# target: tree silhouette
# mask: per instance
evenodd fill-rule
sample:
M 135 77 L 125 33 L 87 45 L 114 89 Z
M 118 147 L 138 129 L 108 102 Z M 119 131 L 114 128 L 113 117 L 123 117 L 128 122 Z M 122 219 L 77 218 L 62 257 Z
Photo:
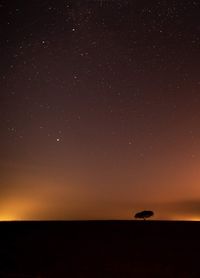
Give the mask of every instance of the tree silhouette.
M 146 210 L 136 213 L 134 217 L 137 219 L 141 219 L 146 220 L 146 218 L 152 217 L 154 214 L 154 212 L 153 211 L 149 211 Z

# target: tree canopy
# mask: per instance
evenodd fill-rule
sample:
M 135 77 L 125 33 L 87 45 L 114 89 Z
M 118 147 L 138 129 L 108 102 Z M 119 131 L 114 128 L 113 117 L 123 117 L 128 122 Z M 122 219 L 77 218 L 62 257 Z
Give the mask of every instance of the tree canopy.
M 137 219 L 144 219 L 145 221 L 145 219 L 153 216 L 154 214 L 154 212 L 149 210 L 143 210 L 145 211 L 137 212 L 134 217 Z

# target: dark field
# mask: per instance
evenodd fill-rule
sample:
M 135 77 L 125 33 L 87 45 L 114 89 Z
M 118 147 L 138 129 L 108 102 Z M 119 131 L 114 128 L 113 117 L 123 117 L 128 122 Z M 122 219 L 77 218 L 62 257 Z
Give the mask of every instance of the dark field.
M 182 278 L 187 277 L 200 277 L 200 222 L 173 222 L 151 221 L 87 221 L 85 222 L 4 222 L 0 223 L 1 242 L 0 255 L 0 277 L 38 277 L 53 277 L 60 278 L 65 277 L 69 278 L 76 277 L 85 278 L 94 277 L 111 277 L 115 278 L 120 277 L 162 277 L 178 277 Z

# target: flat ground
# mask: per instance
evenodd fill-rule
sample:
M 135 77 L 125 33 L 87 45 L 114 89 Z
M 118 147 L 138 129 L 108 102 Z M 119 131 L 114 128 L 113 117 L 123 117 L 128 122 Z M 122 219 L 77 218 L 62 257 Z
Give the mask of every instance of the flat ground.
M 103 278 L 134 277 L 138 278 L 143 277 L 154 278 L 158 277 L 162 278 L 166 277 L 185 278 L 200 277 L 200 222 L 125 221 L 111 221 L 59 222 L 0 222 L 0 277 L 18 277 L 22 278 L 27 277 L 35 277 L 40 278 L 44 277 L 67 278 L 72 278 L 76 277 L 81 278 Z

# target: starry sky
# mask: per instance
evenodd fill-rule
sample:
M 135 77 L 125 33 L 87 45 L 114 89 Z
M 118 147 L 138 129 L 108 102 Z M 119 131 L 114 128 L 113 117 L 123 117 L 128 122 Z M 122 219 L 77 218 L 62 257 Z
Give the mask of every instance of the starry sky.
M 45 0 L 15 1 L 0 1 L 0 50 L 1 54 L 0 73 L 0 220 L 55 219 L 132 219 L 135 212 L 144 209 L 154 210 L 156 219 L 185 219 L 196 220 L 200 219 L 200 28 L 200 1 L 184 0 L 125 0 L 55 1 Z

